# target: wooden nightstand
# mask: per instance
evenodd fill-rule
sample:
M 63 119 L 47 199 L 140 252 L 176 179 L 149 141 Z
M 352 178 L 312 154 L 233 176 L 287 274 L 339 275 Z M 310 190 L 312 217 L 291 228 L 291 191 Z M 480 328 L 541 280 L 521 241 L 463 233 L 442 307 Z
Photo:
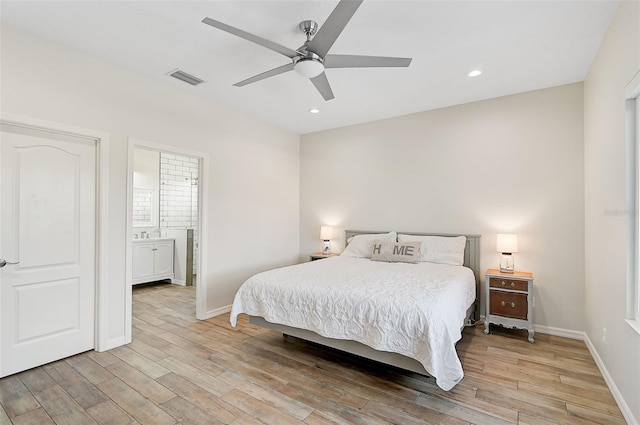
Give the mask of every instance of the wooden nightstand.
M 340 255 L 338 254 L 333 253 L 329 254 L 324 254 L 321 252 L 316 252 L 309 255 L 309 257 L 310 261 L 313 261 L 328 258 L 330 257 Z
M 534 343 L 533 316 L 533 273 L 525 272 L 503 273 L 496 269 L 487 269 L 485 276 L 485 326 L 484 333 L 489 334 L 489 324 L 499 324 L 509 328 L 528 329 L 528 342 Z

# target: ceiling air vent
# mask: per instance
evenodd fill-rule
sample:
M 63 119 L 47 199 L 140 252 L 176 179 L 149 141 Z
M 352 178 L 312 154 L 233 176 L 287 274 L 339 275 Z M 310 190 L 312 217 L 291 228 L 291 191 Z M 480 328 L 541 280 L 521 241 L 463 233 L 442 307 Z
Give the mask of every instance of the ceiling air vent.
M 201 79 L 178 69 L 171 71 L 166 75 L 169 75 L 173 77 L 189 84 L 195 86 L 204 82 L 205 81 Z

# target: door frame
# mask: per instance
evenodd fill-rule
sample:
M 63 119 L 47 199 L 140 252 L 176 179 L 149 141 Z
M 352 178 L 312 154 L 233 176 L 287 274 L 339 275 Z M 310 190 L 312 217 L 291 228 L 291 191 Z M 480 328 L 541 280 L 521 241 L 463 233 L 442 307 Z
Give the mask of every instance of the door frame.
M 17 115 L 4 113 L 0 113 L 0 123 L 41 131 L 58 134 L 68 135 L 93 141 L 96 148 L 96 184 L 95 209 L 96 213 L 95 222 L 96 250 L 95 257 L 95 328 L 94 351 L 104 351 L 123 344 L 119 338 L 109 341 L 107 332 L 108 322 L 108 239 L 109 231 L 108 214 L 109 200 L 108 196 L 109 188 L 109 167 L 110 137 L 108 133 Z
M 207 265 L 203 259 L 207 259 L 207 237 L 208 227 L 206 221 L 208 204 L 207 187 L 209 168 L 209 155 L 206 153 L 169 145 L 160 144 L 129 137 L 128 142 L 127 196 L 126 253 L 126 283 L 125 308 L 126 313 L 125 320 L 125 334 L 126 344 L 132 341 L 132 252 L 133 216 L 132 207 L 133 185 L 133 172 L 134 152 L 136 148 L 187 156 L 199 159 L 198 182 L 198 236 L 197 240 L 198 246 L 198 257 L 196 274 L 198 278 L 196 286 L 196 318 L 200 320 L 207 319 L 207 287 L 206 283 Z

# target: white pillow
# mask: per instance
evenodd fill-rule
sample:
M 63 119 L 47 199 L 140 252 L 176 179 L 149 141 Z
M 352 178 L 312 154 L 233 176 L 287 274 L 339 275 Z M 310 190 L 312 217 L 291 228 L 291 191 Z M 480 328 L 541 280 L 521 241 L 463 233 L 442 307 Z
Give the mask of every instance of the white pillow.
M 421 236 L 402 234 L 398 235 L 398 242 L 409 242 L 414 241 L 421 242 L 420 253 L 417 260 L 419 262 L 428 262 L 462 266 L 464 261 L 464 251 L 466 243 L 466 237 L 462 236 L 453 237 L 439 236 Z
M 354 236 L 349 244 L 345 248 L 345 250 L 340 254 L 343 256 L 361 258 L 371 258 L 373 241 L 377 240 L 393 242 L 396 242 L 397 232 L 393 231 L 385 234 L 362 234 Z

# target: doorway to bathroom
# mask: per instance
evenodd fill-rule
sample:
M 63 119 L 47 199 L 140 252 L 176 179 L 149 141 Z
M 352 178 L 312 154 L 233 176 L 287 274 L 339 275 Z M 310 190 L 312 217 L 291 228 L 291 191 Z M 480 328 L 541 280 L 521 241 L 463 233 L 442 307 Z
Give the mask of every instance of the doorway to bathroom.
M 128 295 L 127 306 L 127 341 L 131 341 L 131 310 L 133 291 L 145 285 L 172 284 L 195 288 L 195 316 L 201 319 L 206 317 L 206 283 L 203 278 L 206 268 L 201 261 L 207 248 L 203 246 L 203 215 L 206 209 L 206 198 L 203 196 L 207 154 L 131 139 L 129 145 L 128 218 L 127 270 Z
M 191 156 L 146 149 L 134 148 L 132 205 L 133 245 L 132 283 L 135 285 L 169 279 L 173 284 L 195 287 L 197 280 L 198 244 L 198 209 L 199 159 Z

